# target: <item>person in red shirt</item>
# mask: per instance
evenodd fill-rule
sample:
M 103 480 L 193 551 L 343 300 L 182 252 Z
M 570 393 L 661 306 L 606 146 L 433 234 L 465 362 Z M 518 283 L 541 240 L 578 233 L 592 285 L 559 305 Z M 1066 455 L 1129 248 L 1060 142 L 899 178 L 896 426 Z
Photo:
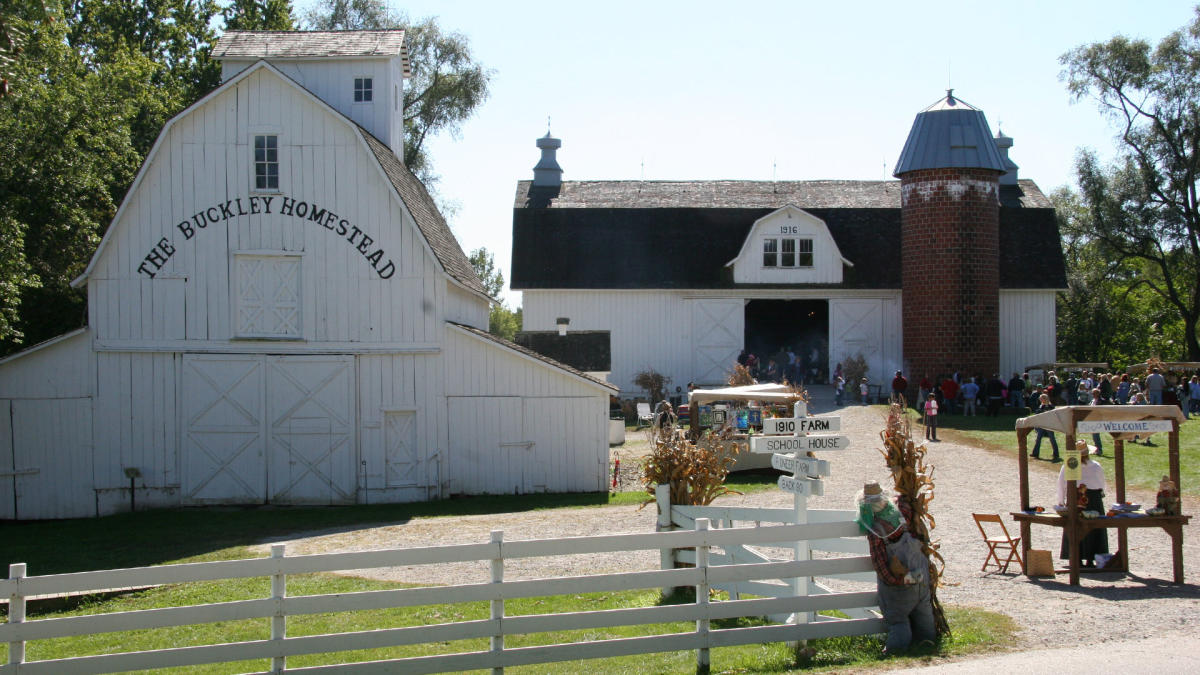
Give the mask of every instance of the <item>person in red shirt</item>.
M 957 414 L 957 401 L 959 393 L 959 384 L 949 377 L 946 377 L 942 382 L 941 387 L 946 409 L 945 414 Z
M 894 397 L 898 398 L 906 393 L 908 384 L 907 379 L 903 376 L 901 371 L 897 370 L 895 376 L 892 382 L 892 389 Z

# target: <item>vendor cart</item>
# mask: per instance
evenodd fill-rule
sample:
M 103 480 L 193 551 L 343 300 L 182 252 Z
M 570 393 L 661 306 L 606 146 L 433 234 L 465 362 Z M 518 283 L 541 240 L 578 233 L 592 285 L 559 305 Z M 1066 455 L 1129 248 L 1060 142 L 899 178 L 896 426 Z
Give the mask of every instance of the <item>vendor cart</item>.
M 1173 579 L 1175 583 L 1183 583 L 1183 527 L 1191 519 L 1188 515 L 1166 515 L 1126 514 L 1113 517 L 1083 518 L 1075 499 L 1068 498 L 1065 512 L 1061 515 L 1050 513 L 1035 513 L 1030 505 L 1028 471 L 1028 434 L 1039 428 L 1066 435 L 1065 448 L 1073 448 L 1075 444 L 1076 426 L 1081 421 L 1121 421 L 1167 420 L 1172 422 L 1168 437 L 1169 477 L 1180 490 L 1179 427 L 1184 419 L 1179 407 L 1163 405 L 1140 405 L 1136 406 L 1068 406 L 1018 419 L 1016 425 L 1019 449 L 1018 454 L 1021 511 L 1010 514 L 1021 527 L 1022 560 L 1027 564 L 1032 524 L 1063 528 L 1068 536 L 1070 555 L 1068 572 L 1070 585 L 1079 585 L 1080 560 L 1078 542 L 1090 531 L 1101 528 L 1116 529 L 1118 538 L 1118 549 L 1104 571 L 1128 571 L 1127 529 L 1133 528 L 1158 527 L 1171 537 L 1173 561 Z M 1114 452 L 1114 481 L 1117 503 L 1125 503 L 1124 441 L 1134 437 L 1134 433 L 1112 433 Z M 1076 481 L 1067 481 L 1067 495 L 1076 495 Z
M 793 405 L 802 399 L 800 395 L 788 385 L 766 383 L 754 385 L 691 390 L 688 395 L 689 425 L 689 436 L 694 442 L 704 429 L 717 428 L 728 425 L 735 429 L 734 438 L 745 443 L 752 434 L 761 433 L 764 410 L 776 407 L 784 414 L 789 416 Z M 738 471 L 771 468 L 771 454 L 755 454 L 745 451 L 739 452 L 731 471 Z

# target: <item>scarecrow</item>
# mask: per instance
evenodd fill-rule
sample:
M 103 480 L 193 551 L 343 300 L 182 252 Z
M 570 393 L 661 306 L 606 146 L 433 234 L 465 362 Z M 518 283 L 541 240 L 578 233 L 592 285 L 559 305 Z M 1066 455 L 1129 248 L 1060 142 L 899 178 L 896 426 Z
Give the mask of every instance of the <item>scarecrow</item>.
M 923 550 L 923 544 L 910 527 L 912 516 L 911 507 L 900 497 L 895 504 L 887 500 L 878 482 L 867 482 L 857 497 L 857 522 L 868 540 L 872 561 L 876 571 L 879 602 L 888 631 L 884 654 L 893 654 L 906 650 L 915 641 L 921 643 L 934 641 L 937 635 L 930 590 L 930 562 Z

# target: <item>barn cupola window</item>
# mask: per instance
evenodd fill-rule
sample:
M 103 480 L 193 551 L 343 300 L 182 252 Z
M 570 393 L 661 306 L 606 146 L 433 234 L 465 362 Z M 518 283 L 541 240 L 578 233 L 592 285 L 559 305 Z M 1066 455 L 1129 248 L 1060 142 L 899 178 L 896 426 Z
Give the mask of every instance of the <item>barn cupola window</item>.
M 814 264 L 813 238 L 765 238 L 763 242 L 763 268 L 812 268 Z
M 353 99 L 355 103 L 371 102 L 373 99 L 373 79 L 369 77 L 358 77 L 354 79 L 354 86 Z
M 261 191 L 279 191 L 279 183 L 278 135 L 254 135 L 254 146 L 255 189 Z

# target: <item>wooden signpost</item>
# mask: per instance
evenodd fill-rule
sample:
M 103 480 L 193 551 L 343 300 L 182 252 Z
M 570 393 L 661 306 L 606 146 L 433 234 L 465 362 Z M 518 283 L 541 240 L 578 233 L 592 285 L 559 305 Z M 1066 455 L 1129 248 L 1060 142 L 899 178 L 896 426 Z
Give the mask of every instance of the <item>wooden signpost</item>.
M 850 446 L 848 436 L 809 436 L 813 432 L 834 432 L 842 430 L 840 416 L 820 417 L 808 417 L 806 402 L 797 402 L 794 407 L 794 417 L 763 419 L 765 435 L 750 437 L 750 452 L 772 454 L 771 463 L 774 468 L 793 474 L 779 477 L 778 488 L 794 495 L 794 522 L 798 524 L 807 523 L 807 497 L 824 495 L 821 477 L 830 475 L 829 462 L 806 456 L 811 451 L 845 450 Z M 809 596 L 813 591 L 811 577 L 795 577 L 792 589 L 794 596 Z M 798 541 L 794 547 L 794 560 L 798 561 L 811 559 L 811 550 L 808 541 Z M 797 612 L 792 617 L 794 623 L 809 623 L 812 619 L 811 613 Z

